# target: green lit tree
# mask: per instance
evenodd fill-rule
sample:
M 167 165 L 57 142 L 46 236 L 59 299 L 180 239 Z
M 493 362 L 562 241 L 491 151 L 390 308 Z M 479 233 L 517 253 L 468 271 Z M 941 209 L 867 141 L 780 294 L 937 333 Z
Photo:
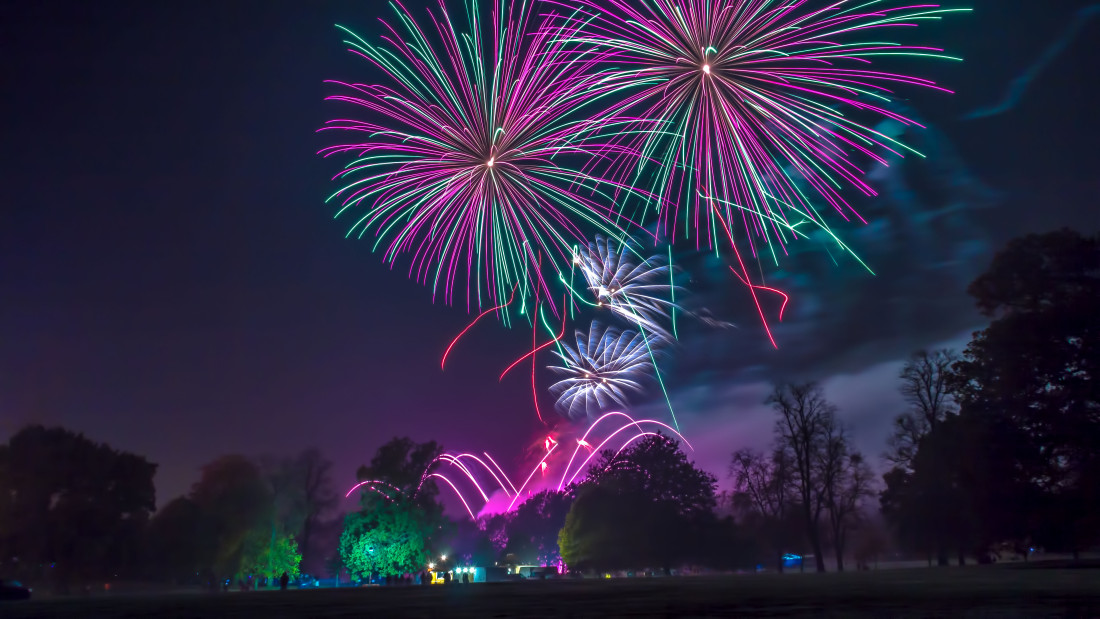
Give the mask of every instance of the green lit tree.
M 441 535 L 446 522 L 441 505 L 437 502 L 438 489 L 430 478 L 422 482 L 426 471 L 443 450 L 434 442 L 418 444 L 407 438 L 395 438 L 379 448 L 370 464 L 359 469 L 359 480 L 373 480 L 381 483 L 365 486 L 361 496 L 361 510 L 347 515 L 340 543 L 340 554 L 349 572 L 358 577 L 370 577 L 373 573 L 385 576 L 419 571 L 426 567 L 434 542 Z
M 272 543 L 269 537 L 269 532 L 265 527 L 261 527 L 249 538 L 242 564 L 245 573 L 268 578 L 277 578 L 285 572 L 292 578 L 297 577 L 300 572 L 301 555 L 293 535 L 277 535 Z
M 423 570 L 429 562 L 427 528 L 415 512 L 406 506 L 396 505 L 369 513 L 355 513 L 348 516 L 340 544 L 341 554 L 350 573 L 356 577 L 367 578 L 374 574 L 383 576 L 404 574 Z

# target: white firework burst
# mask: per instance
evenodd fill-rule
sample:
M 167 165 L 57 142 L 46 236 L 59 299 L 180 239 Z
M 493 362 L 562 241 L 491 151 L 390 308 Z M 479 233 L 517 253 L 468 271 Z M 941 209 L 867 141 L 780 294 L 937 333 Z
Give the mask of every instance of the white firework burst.
M 676 307 L 673 301 L 674 287 L 670 278 L 670 267 L 662 256 L 653 256 L 648 259 L 639 261 L 627 243 L 616 245 L 615 241 L 597 235 L 595 242 L 589 244 L 588 251 L 577 254 L 574 259 L 586 281 L 599 306 L 610 310 L 646 332 L 669 339 L 669 334 L 663 323 Z
M 557 398 L 556 407 L 571 418 L 595 415 L 614 405 L 626 406 L 629 392 L 641 392 L 652 375 L 653 365 L 650 355 L 656 352 L 653 348 L 657 342 L 657 337 L 630 330 L 622 331 L 612 328 L 606 328 L 594 321 L 587 333 L 576 331 L 576 349 L 564 343 L 561 351 L 556 353 L 564 363 L 560 366 L 550 366 L 551 370 L 565 377 L 550 386 L 550 393 Z

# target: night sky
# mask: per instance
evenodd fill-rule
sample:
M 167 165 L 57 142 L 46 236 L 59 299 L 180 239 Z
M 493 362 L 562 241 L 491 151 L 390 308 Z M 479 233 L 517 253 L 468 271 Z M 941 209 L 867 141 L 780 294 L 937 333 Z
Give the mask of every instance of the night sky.
M 431 304 L 430 291 L 383 264 L 367 242 L 345 239 L 346 226 L 324 202 L 339 164 L 314 155 L 333 138 L 314 133 L 339 108 L 325 101 L 325 79 L 372 80 L 368 66 L 345 52 L 335 22 L 377 35 L 377 17 L 391 17 L 383 2 L 354 1 L 108 2 L 0 1 L 3 160 L 0 187 L 0 441 L 28 423 L 59 424 L 158 462 L 158 503 L 188 491 L 200 465 L 223 453 L 288 453 L 316 445 L 334 460 L 341 488 L 379 444 L 395 435 L 438 440 L 451 449 L 494 452 L 507 469 L 543 431 L 532 410 L 529 374 L 497 380 L 500 370 L 530 346 L 530 333 L 487 321 L 469 334 L 441 373 L 438 360 L 447 343 L 470 320 L 463 309 Z M 915 71 L 958 91 L 955 96 L 918 94 L 908 103 L 930 127 L 920 139 L 931 150 L 929 163 L 877 172 L 882 195 L 868 205 L 869 225 L 848 237 L 875 262 L 876 278 L 844 265 L 785 275 L 794 299 L 773 351 L 730 280 L 700 278 L 695 302 L 740 327 L 686 340 L 670 376 L 673 400 L 699 462 L 724 478 L 727 455 L 741 446 L 766 443 L 773 419 L 761 406 L 767 381 L 781 378 L 822 379 L 864 450 L 877 457 L 899 403 L 894 379 L 901 359 L 912 349 L 946 343 L 960 348 L 981 322 L 964 293 L 965 285 L 1008 237 L 1069 225 L 1090 232 L 1098 227 L 1100 16 L 1082 0 L 972 0 L 976 12 L 925 28 L 926 38 L 965 58 L 962 64 L 924 63 Z M 995 115 L 966 121 L 966 114 L 992 105 L 1067 31 L 1074 39 L 1032 79 L 1018 103 Z M 657 404 L 642 404 L 637 411 L 662 414 Z M 553 403 L 540 387 L 544 410 Z

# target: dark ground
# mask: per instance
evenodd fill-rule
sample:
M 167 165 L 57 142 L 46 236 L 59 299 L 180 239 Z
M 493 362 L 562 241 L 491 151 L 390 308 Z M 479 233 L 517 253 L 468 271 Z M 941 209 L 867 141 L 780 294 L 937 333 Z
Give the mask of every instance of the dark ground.
M 750 575 L 653 579 L 557 581 L 398 588 L 377 588 L 144 595 L 52 599 L 0 605 L 1 617 L 108 617 L 154 617 L 158 619 L 201 617 L 323 618 L 346 617 L 554 617 L 558 619 L 600 617 L 913 617 L 1100 617 L 1100 571 L 1057 569 L 1036 570 L 975 567 L 895 570 L 834 574 Z

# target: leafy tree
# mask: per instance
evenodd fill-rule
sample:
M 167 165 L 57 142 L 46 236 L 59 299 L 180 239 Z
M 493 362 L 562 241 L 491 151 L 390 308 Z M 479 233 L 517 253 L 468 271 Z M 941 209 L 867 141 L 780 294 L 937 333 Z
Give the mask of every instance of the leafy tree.
M 242 572 L 253 575 L 276 579 L 286 572 L 290 578 L 297 577 L 300 573 L 301 555 L 298 551 L 298 546 L 292 535 L 278 535 L 273 544 L 269 538 L 265 527 L 255 529 L 246 541 L 244 555 Z
M 340 541 L 341 553 L 349 572 L 358 578 L 368 578 L 375 573 L 384 576 L 406 574 L 424 569 L 429 561 L 429 532 L 411 505 L 402 504 L 368 513 L 360 512 L 349 514 L 345 521 L 345 529 Z
M 548 565 L 556 565 L 561 559 L 558 543 L 558 534 L 564 525 L 573 500 L 571 493 L 547 490 L 532 496 L 519 506 L 506 525 L 507 544 L 504 552 L 515 555 L 521 562 Z
M 336 495 L 333 489 L 330 472 L 332 464 L 315 449 L 308 449 L 295 456 L 279 458 L 269 457 L 260 459 L 260 466 L 273 500 L 270 527 L 269 544 L 274 545 L 280 535 L 292 535 L 301 541 L 300 547 L 304 561 L 312 556 L 311 541 L 319 519 L 336 504 Z M 311 562 L 317 564 L 320 560 Z
M 643 438 L 628 448 L 616 454 L 606 450 L 591 468 L 584 483 L 611 486 L 624 493 L 636 493 L 647 497 L 652 503 L 668 503 L 677 515 L 690 518 L 713 514 L 716 505 L 716 480 L 714 476 L 694 466 L 680 449 L 676 442 L 660 434 L 653 434 Z
M 268 533 L 274 507 L 273 497 L 258 466 L 250 459 L 240 455 L 229 455 L 221 457 L 202 467 L 200 480 L 192 487 L 190 498 L 198 507 L 202 515 L 202 524 L 196 544 L 199 549 L 201 564 L 215 577 L 235 576 L 244 573 L 247 563 L 251 562 L 246 544 L 258 528 Z
M 939 564 L 946 565 L 950 552 L 956 552 L 961 564 L 967 552 L 984 552 L 996 541 L 1017 538 L 1027 520 L 1029 493 L 1016 465 L 1023 436 L 1014 428 L 999 424 L 989 417 L 970 413 L 964 408 L 962 414 L 948 417 L 922 440 L 916 453 L 911 474 L 896 468 L 885 476 L 886 487 L 880 498 L 884 515 L 895 527 L 903 544 L 911 549 L 935 554 Z
M 642 497 L 636 494 L 625 496 L 606 485 L 585 484 L 578 491 L 577 497 L 570 509 L 558 537 L 558 544 L 563 561 L 574 571 L 623 569 L 646 566 L 650 560 L 647 535 L 654 519 L 652 506 Z
M 667 572 L 678 562 L 689 560 L 699 547 L 698 535 L 712 519 L 716 501 L 716 478 L 692 465 L 672 440 L 660 435 L 651 435 L 619 453 L 605 451 L 578 490 L 577 498 L 571 507 L 558 541 L 563 560 L 574 569 L 640 567 L 661 567 Z
M 1012 241 L 994 259 L 990 268 L 969 286 L 980 310 L 993 319 L 989 326 L 976 334 L 955 367 L 957 396 L 966 411 L 991 418 L 993 423 L 1018 429 L 1020 450 L 1016 464 L 1034 493 L 1032 504 L 1041 507 L 1032 513 L 1032 529 L 1038 542 L 1075 551 L 1098 541 L 1096 474 L 1100 440 L 1100 235 L 1083 236 L 1068 229 L 1041 235 L 1029 235 Z
M 960 359 L 955 351 L 947 349 L 932 351 L 921 350 L 914 353 L 906 363 L 900 374 L 901 384 L 900 391 L 911 408 L 897 417 L 894 422 L 894 431 L 888 441 L 889 449 L 885 457 L 896 466 L 909 471 L 920 440 L 936 427 L 947 415 L 956 413 L 958 408 L 951 393 L 951 366 Z
M 438 489 L 429 474 L 429 468 L 443 451 L 434 441 L 418 444 L 407 438 L 395 438 L 379 448 L 369 465 L 359 468 L 359 480 L 380 482 L 367 487 L 361 494 L 361 511 L 346 516 L 344 530 L 340 542 L 340 553 L 350 573 L 366 578 L 372 574 L 393 575 L 419 571 L 425 567 L 434 543 L 442 533 L 446 522 L 441 504 L 436 500 Z
M 203 526 L 201 509 L 195 502 L 186 497 L 178 497 L 163 507 L 151 521 L 146 533 L 146 548 L 148 564 L 153 576 L 169 580 L 176 583 L 192 582 L 196 581 L 196 574 L 209 566 L 203 564 L 200 538 Z
M 452 557 L 456 562 L 483 566 L 494 564 L 500 556 L 500 552 L 491 539 L 491 533 L 488 528 L 489 518 L 482 517 L 475 521 L 464 519 L 452 523 L 449 528 L 450 538 L 440 546 L 442 553 Z
M 54 564 L 53 573 L 63 588 L 68 581 L 104 577 L 136 569 L 142 528 L 155 507 L 154 474 L 157 466 L 136 455 L 118 451 L 65 429 L 31 425 L 16 433 L 0 451 L 0 557 L 19 559 L 15 568 L 24 579 L 36 580 L 44 576 L 39 566 Z

